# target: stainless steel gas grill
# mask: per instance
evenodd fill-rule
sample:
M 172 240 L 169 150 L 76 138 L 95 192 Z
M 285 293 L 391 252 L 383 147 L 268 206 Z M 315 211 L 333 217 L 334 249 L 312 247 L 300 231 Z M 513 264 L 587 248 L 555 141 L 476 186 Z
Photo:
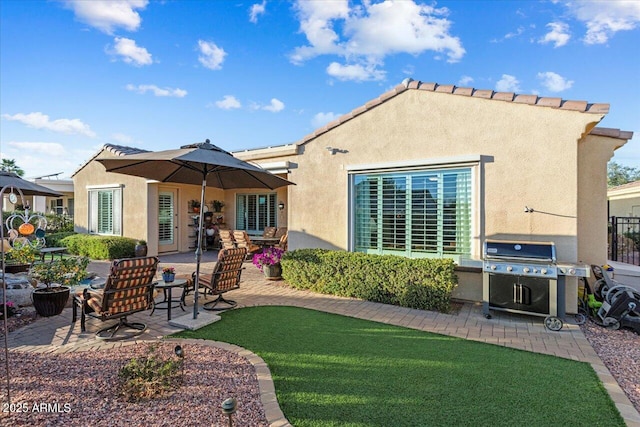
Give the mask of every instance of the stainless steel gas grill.
M 589 267 L 570 264 L 557 265 L 555 244 L 551 242 L 534 242 L 486 240 L 483 249 L 483 313 L 487 319 L 491 317 L 490 310 L 499 310 L 545 317 L 545 327 L 556 332 L 562 328 L 565 314 L 565 276 L 588 276 Z

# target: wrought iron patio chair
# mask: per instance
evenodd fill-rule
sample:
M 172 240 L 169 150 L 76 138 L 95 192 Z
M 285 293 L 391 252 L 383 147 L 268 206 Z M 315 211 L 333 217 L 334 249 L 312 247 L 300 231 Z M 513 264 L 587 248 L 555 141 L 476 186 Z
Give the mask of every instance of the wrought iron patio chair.
M 96 334 L 97 339 L 116 340 L 130 338 L 146 331 L 146 325 L 138 322 L 128 322 L 126 316 L 149 309 L 152 305 L 154 293 L 155 277 L 158 264 L 158 257 L 145 257 L 117 260 L 113 261 L 110 272 L 103 289 L 95 290 L 85 288 L 82 293 L 74 295 L 72 323 L 77 320 L 77 309 L 81 308 L 81 331 L 85 332 L 86 315 L 104 321 L 118 319 L 118 323 L 100 329 Z M 124 327 L 134 331 L 120 335 L 115 335 Z
M 204 303 L 203 308 L 207 310 L 219 311 L 234 307 L 238 304 L 232 300 L 228 300 L 223 297 L 224 293 L 239 288 L 240 281 L 243 268 L 243 263 L 247 254 L 247 249 L 243 248 L 223 249 L 218 253 L 218 260 L 211 274 L 205 274 L 201 273 L 199 277 L 199 287 L 205 290 L 204 294 L 218 296 L 215 300 Z M 225 308 L 216 306 L 221 303 L 226 304 Z M 193 277 L 195 281 L 195 271 Z

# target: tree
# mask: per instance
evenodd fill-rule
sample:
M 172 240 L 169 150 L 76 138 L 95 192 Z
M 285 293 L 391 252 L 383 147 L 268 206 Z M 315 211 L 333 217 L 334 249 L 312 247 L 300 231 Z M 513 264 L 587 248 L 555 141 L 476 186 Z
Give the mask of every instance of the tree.
M 15 160 L 11 159 L 3 158 L 0 166 L 0 170 L 8 172 L 13 172 L 17 174 L 18 176 L 22 177 L 24 174 L 24 170 L 23 170 L 17 165 Z
M 613 161 L 608 163 L 608 186 L 613 187 L 640 180 L 640 169 L 621 165 Z

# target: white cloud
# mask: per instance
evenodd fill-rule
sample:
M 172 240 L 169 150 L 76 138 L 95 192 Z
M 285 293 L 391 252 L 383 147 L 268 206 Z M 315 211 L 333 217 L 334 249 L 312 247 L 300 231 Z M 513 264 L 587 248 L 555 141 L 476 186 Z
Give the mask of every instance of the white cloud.
M 176 97 L 181 98 L 187 96 L 187 91 L 182 89 L 176 88 L 161 88 L 155 85 L 140 85 L 136 86 L 129 83 L 126 87 L 127 90 L 136 92 L 140 94 L 144 94 L 147 92 L 152 92 L 155 96 L 160 97 Z
M 116 37 L 114 40 L 115 44 L 113 49 L 107 49 L 107 52 L 113 55 L 118 55 L 126 63 L 132 64 L 136 66 L 149 65 L 153 63 L 152 56 L 145 48 L 137 46 L 134 40 L 122 37 Z
M 93 0 L 89 1 L 85 0 L 65 0 L 66 7 L 73 10 L 77 19 L 108 34 L 112 34 L 115 28 L 122 28 L 128 31 L 135 31 L 139 28 L 141 21 L 140 15 L 137 13 L 136 9 L 144 10 L 149 0 Z
M 520 92 L 521 90 L 519 86 L 520 82 L 515 78 L 517 77 L 507 74 L 503 74 L 500 80 L 496 83 L 495 90 L 499 92 Z
M 15 142 L 11 141 L 8 145 L 20 151 L 25 151 L 29 152 L 33 154 L 39 153 L 48 156 L 47 158 L 54 157 L 60 157 L 65 154 L 65 150 L 62 144 L 57 143 L 37 142 Z
M 462 87 L 466 87 L 472 83 L 473 83 L 474 79 L 470 76 L 462 75 L 457 84 L 457 86 Z
M 89 126 L 78 119 L 58 119 L 50 122 L 49 116 L 39 112 L 33 112 L 35 113 L 24 114 L 20 113 L 13 115 L 4 114 L 2 117 L 7 120 L 20 122 L 30 127 L 37 129 L 44 129 L 67 134 L 80 134 L 92 138 L 96 136 Z
M 225 95 L 222 100 L 216 101 L 215 104 L 218 108 L 227 110 L 241 108 L 241 104 L 239 100 L 233 96 L 231 95 Z
M 343 114 L 330 112 L 325 113 L 321 112 L 315 115 L 312 119 L 311 123 L 314 128 L 319 128 L 333 121 Z
M 560 22 L 552 22 L 546 25 L 550 30 L 544 37 L 539 40 L 539 43 L 543 44 L 550 43 L 554 43 L 554 47 L 557 48 L 566 45 L 569 40 L 571 36 L 569 31 L 569 27 L 566 23 Z
M 526 29 L 522 26 L 519 26 L 515 32 L 512 32 L 505 34 L 504 39 L 508 39 L 517 37 L 523 34 L 525 30 Z
M 290 60 L 297 65 L 309 59 L 322 55 L 336 55 L 344 58 L 348 62 L 338 69 L 335 61 L 328 69 L 341 75 L 374 70 L 376 66 L 380 66 L 386 56 L 401 53 L 419 55 L 427 51 L 433 51 L 445 55 L 450 63 L 459 61 L 465 53 L 460 39 L 450 34 L 451 21 L 447 18 L 448 10 L 427 5 L 419 5 L 412 1 L 386 1 L 377 3 L 365 2 L 360 6 L 349 7 L 349 0 L 331 1 L 310 1 L 298 0 L 295 5 L 300 23 L 300 31 L 307 37 L 308 45 L 296 47 L 290 56 Z M 364 78 L 368 80 L 377 80 L 381 72 L 379 71 Z M 355 80 L 363 80 L 360 76 Z
M 6 149 L 1 156 L 17 160 L 16 164 L 22 168 L 25 172 L 25 177 L 33 177 L 62 172 L 64 176 L 70 176 L 80 165 L 84 161 L 94 155 L 97 149 L 87 149 L 87 146 L 78 147 L 78 146 L 67 147 L 61 143 L 51 142 L 41 142 L 11 141 L 3 145 Z
M 572 87 L 574 81 L 568 80 L 556 73 L 552 72 L 541 72 L 537 74 L 537 78 L 541 80 L 541 84 L 550 92 L 560 92 L 568 89 Z
M 606 1 L 583 1 L 567 2 L 566 4 L 572 14 L 580 21 L 584 22 L 587 28 L 586 34 L 583 39 L 586 44 L 605 44 L 617 31 L 626 31 L 635 29 L 640 23 L 640 2 L 627 0 L 610 0 Z
M 332 62 L 327 68 L 326 70 L 329 75 L 342 81 L 346 81 L 350 80 L 359 82 L 364 81 L 377 81 L 382 80 L 386 77 L 386 72 L 377 68 L 375 64 L 366 64 L 364 65 L 360 64 L 342 65 L 336 62 Z
M 258 19 L 259 16 L 265 14 L 266 0 L 262 0 L 264 1 L 260 4 L 253 4 L 250 9 L 250 16 L 249 20 L 253 23 L 257 23 Z
M 222 69 L 222 64 L 227 53 L 225 52 L 223 48 L 218 47 L 215 43 L 199 40 L 198 44 L 200 55 L 198 58 L 199 62 L 207 68 L 214 70 Z
M 279 112 L 283 110 L 285 106 L 283 102 L 275 98 L 272 98 L 270 104 L 266 106 L 261 107 L 263 108 L 262 109 L 267 111 L 274 112 Z

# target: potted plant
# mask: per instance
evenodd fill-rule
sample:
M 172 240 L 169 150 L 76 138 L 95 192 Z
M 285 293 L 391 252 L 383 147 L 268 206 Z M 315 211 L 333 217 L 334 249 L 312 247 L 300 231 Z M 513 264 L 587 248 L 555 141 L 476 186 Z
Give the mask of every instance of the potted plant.
M 193 199 L 194 200 L 190 200 L 189 205 L 191 209 L 191 211 L 195 213 L 199 213 L 200 211 L 201 204 L 200 201 Z
M 169 283 L 173 282 L 175 279 L 175 268 L 173 267 L 164 267 L 162 270 L 162 274 L 163 280 L 164 282 Z
M 86 269 L 89 263 L 89 257 L 69 257 L 46 262 L 39 261 L 32 264 L 28 274 L 44 286 L 35 289 L 32 294 L 33 303 L 37 313 L 44 317 L 48 317 L 60 314 L 66 305 L 70 294 L 70 286 L 75 285 L 85 278 L 86 274 Z
M 219 213 L 223 210 L 222 209 L 225 205 L 226 204 L 222 201 L 218 200 L 212 200 L 211 203 L 212 207 L 214 212 Z
M 139 240 L 136 245 L 134 249 L 135 251 L 135 257 L 143 257 L 147 256 L 148 249 L 147 242 L 144 240 Z
M 284 252 L 282 249 L 272 247 L 268 248 L 265 248 L 262 253 L 254 255 L 252 263 L 264 273 L 265 277 L 269 280 L 280 280 L 281 278 L 282 269 L 280 261 Z
M 5 272 L 10 273 L 26 272 L 34 261 L 35 261 L 39 253 L 39 249 L 32 247 L 30 243 L 26 242 L 15 241 L 11 250 L 5 252 L 5 257 L 6 261 Z

